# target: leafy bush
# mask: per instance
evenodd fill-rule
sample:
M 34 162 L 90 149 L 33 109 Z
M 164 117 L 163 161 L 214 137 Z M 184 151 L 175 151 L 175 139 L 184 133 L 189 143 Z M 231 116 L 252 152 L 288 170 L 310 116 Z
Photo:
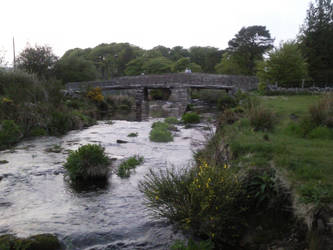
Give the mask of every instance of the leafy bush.
M 199 123 L 200 121 L 200 117 L 197 113 L 193 112 L 189 112 L 185 113 L 182 117 L 182 121 L 186 124 L 193 123 Z
M 199 166 L 191 169 L 161 171 L 158 173 L 151 171 L 139 185 L 139 190 L 144 193 L 147 206 L 158 216 L 165 217 L 172 221 L 180 224 L 184 229 L 188 229 L 198 235 L 222 242 L 236 243 L 242 227 L 242 214 L 245 208 L 243 205 L 241 182 L 239 178 L 229 166 L 219 167 L 214 167 L 203 163 Z
M 167 127 L 159 126 L 154 126 L 150 132 L 149 140 L 156 142 L 168 142 L 173 141 L 173 137 L 171 132 L 169 131 Z
M 168 117 L 164 119 L 164 122 L 168 124 L 179 124 L 179 120 L 175 117 Z
M 249 110 L 248 116 L 250 121 L 250 125 L 256 130 L 264 130 L 262 131 L 268 130 L 272 130 L 275 124 L 275 118 L 274 114 L 270 111 L 260 106 L 258 106 Z
M 141 164 L 143 161 L 144 160 L 143 157 L 139 156 L 132 156 L 125 161 L 121 163 L 118 169 L 117 175 L 123 178 L 124 177 L 129 177 L 130 175 L 130 170 L 135 169 L 136 166 Z
M 264 82 L 259 82 L 258 87 L 258 91 L 260 95 L 265 95 L 267 87 L 267 84 Z
M 99 179 L 107 179 L 108 173 L 108 169 L 109 161 L 108 157 L 104 154 L 104 148 L 99 145 L 91 144 L 86 145 L 82 146 L 77 150 L 70 153 L 64 166 L 67 170 L 69 176 L 72 181 L 81 181 Z
M 22 136 L 21 132 L 19 128 L 14 121 L 10 120 L 3 120 L 1 124 L 0 133 L 0 148 L 5 148 L 5 147 L 13 144 L 19 141 Z
M 47 135 L 47 131 L 43 128 L 37 127 L 33 128 L 32 128 L 30 132 L 30 136 L 35 137 L 41 136 L 45 136 Z
M 218 100 L 217 105 L 218 109 L 223 110 L 224 110 L 228 108 L 232 108 L 236 106 L 237 104 L 237 100 L 233 97 L 229 95 L 225 95 L 221 96 Z

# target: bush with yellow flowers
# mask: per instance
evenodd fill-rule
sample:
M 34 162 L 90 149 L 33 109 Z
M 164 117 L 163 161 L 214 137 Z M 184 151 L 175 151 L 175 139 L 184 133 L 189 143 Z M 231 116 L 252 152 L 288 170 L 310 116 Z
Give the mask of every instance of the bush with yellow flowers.
M 92 89 L 87 92 L 87 97 L 91 100 L 97 102 L 102 102 L 104 100 L 104 96 L 103 95 L 100 87 L 97 87 Z
M 211 166 L 203 161 L 199 166 L 189 169 L 177 170 L 173 169 L 158 173 L 151 171 L 139 185 L 140 191 L 144 193 L 147 206 L 150 207 L 155 214 L 167 218 L 172 221 L 178 223 L 184 228 L 203 238 L 209 238 L 218 246 L 222 245 L 227 242 L 228 245 L 236 244 L 240 237 L 240 233 L 244 228 L 243 219 L 246 209 L 246 204 L 243 198 L 245 195 L 243 191 L 240 176 L 231 168 L 226 164 L 223 166 Z

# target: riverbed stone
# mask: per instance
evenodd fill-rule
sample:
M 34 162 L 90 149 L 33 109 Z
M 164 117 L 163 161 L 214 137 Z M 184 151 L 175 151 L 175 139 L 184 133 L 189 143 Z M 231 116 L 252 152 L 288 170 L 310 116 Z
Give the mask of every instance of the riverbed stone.
M 128 143 L 128 141 L 118 139 L 116 142 L 121 144 L 122 143 Z

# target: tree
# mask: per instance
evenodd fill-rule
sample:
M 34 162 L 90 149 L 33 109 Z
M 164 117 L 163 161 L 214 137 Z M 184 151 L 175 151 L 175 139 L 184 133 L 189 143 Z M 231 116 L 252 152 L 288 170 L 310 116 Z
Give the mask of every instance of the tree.
M 204 72 L 211 73 L 215 73 L 215 65 L 220 62 L 222 55 L 223 51 L 218 50 L 217 48 L 211 47 L 202 47 L 194 46 L 189 49 L 190 53 L 190 57 L 191 61 L 201 66 L 201 67 Z
M 278 82 L 280 86 L 288 87 L 288 83 L 289 84 L 296 82 L 300 83 L 302 79 L 307 78 L 308 73 L 307 68 L 307 64 L 302 54 L 298 44 L 293 41 L 290 41 L 283 44 L 278 48 L 269 53 L 269 57 L 267 60 L 263 61 L 258 64 L 258 68 L 257 75 L 260 81 L 265 83 L 268 82 L 273 83 Z
M 263 59 L 263 54 L 269 50 L 273 48 L 274 39 L 272 39 L 270 33 L 265 26 L 250 26 L 248 27 L 243 27 L 228 44 L 229 46 L 227 50 L 233 57 L 238 63 L 241 67 L 246 69 L 245 74 L 250 75 L 254 75 L 256 61 Z
M 173 47 L 170 51 L 170 59 L 174 61 L 176 61 L 184 57 L 189 57 L 190 55 L 189 51 L 186 49 L 185 49 L 181 46 L 177 46 Z
M 57 79 L 61 80 L 64 82 L 62 83 L 74 82 L 94 80 L 96 79 L 97 73 L 94 63 L 81 57 L 77 56 L 68 56 L 70 57 L 65 57 L 60 59 L 57 63 L 55 67 L 55 72 Z
M 190 58 L 186 57 L 187 58 L 181 58 L 174 63 L 173 66 L 173 72 L 184 72 L 186 68 L 189 68 L 191 62 Z
M 157 74 L 170 73 L 171 71 L 172 61 L 164 57 L 156 57 L 158 58 L 154 58 L 150 59 L 144 63 L 143 68 L 144 72 L 148 74 Z
M 28 73 L 32 74 L 36 74 L 40 79 L 43 78 L 48 79 L 53 73 L 53 69 L 56 62 L 58 58 L 53 53 L 51 47 L 45 46 L 41 46 L 35 45 L 35 48 L 29 47 L 25 48 L 20 54 L 17 60 L 18 64 L 18 68 L 19 68 Z
M 229 53 L 225 53 L 222 58 L 221 62 L 215 66 L 216 73 L 220 74 L 233 75 L 246 75 L 247 73 L 247 69 L 243 67 L 245 66 L 239 62 L 241 61 L 239 60 L 237 60 L 236 56 L 233 55 Z
M 305 22 L 301 29 L 299 40 L 301 44 L 302 51 L 308 62 L 309 66 L 309 74 L 314 80 L 321 81 L 333 81 L 333 5 L 330 0 L 316 0 L 315 4 L 311 3 L 306 16 Z
M 144 72 L 143 65 L 145 61 L 146 60 L 142 57 L 138 57 L 138 58 L 132 60 L 126 65 L 125 74 L 131 76 L 135 75 L 139 75 Z

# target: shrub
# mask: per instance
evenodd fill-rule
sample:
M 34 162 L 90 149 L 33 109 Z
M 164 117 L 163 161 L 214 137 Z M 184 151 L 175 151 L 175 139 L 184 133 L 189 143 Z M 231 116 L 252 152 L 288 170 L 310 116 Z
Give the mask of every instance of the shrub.
M 217 105 L 218 109 L 223 110 L 228 108 L 232 108 L 236 106 L 237 104 L 237 100 L 233 97 L 229 95 L 222 95 L 218 100 Z
M 61 249 L 61 245 L 60 242 L 55 235 L 49 234 L 41 234 L 37 235 L 31 236 L 28 238 L 18 238 L 12 235 L 4 235 L 0 236 L 0 249 L 7 250 L 15 249 L 20 250 L 42 250 L 46 249 L 51 250 L 56 250 Z
M 165 217 L 172 221 L 179 223 L 184 229 L 188 229 L 198 235 L 214 240 L 216 239 L 221 242 L 236 243 L 242 226 L 242 214 L 244 211 L 244 207 L 242 203 L 242 193 L 241 182 L 238 176 L 226 165 L 223 167 L 213 167 L 204 163 L 197 167 L 190 169 L 161 171 L 158 173 L 151 171 L 139 185 L 139 190 L 144 193 L 147 206 L 158 216 Z
M 258 91 L 260 95 L 265 95 L 267 87 L 267 84 L 264 82 L 259 82 L 258 87 Z
M 98 102 L 102 102 L 104 99 L 104 97 L 102 93 L 101 88 L 97 87 L 92 89 L 87 92 L 87 96 L 89 99 L 98 103 Z
M 264 130 L 269 130 L 273 129 L 275 121 L 275 119 L 274 114 L 270 111 L 260 106 L 257 106 L 257 107 L 250 109 L 248 114 L 250 122 L 250 125 L 256 130 L 261 130 L 266 131 Z
M 19 141 L 22 136 L 20 129 L 13 120 L 3 120 L 1 124 L 0 133 L 0 148 L 4 148 L 5 147 L 13 144 Z
M 134 170 L 136 166 L 141 164 L 143 161 L 144 160 L 143 157 L 139 156 L 132 156 L 125 161 L 121 163 L 118 169 L 117 175 L 123 178 L 124 177 L 128 177 L 130 176 L 130 172 L 133 168 Z
M 48 135 L 47 134 L 47 132 L 44 128 L 36 127 L 34 129 L 33 127 L 30 131 L 29 135 L 33 137 L 44 136 Z
M 179 120 L 175 117 L 168 117 L 164 119 L 164 122 L 168 124 L 179 124 Z
M 91 144 L 86 145 L 82 146 L 77 150 L 70 153 L 64 166 L 67 169 L 70 179 L 75 182 L 76 181 L 100 179 L 106 179 L 108 175 L 108 169 L 109 161 L 108 157 L 104 154 L 104 148 L 99 145 Z
M 138 133 L 132 133 L 128 134 L 128 137 L 137 137 L 138 135 Z
M 189 112 L 185 113 L 182 117 L 182 121 L 186 124 L 193 123 L 199 123 L 200 121 L 200 117 L 197 113 L 193 112 Z
M 173 141 L 173 137 L 171 132 L 166 128 L 161 126 L 156 126 L 150 131 L 150 135 L 149 138 L 151 141 L 158 142 L 168 142 Z
M 67 112 L 65 111 L 61 111 L 55 110 L 57 111 L 52 112 L 50 116 L 51 119 L 48 125 L 47 124 L 49 132 L 51 135 L 56 135 L 63 134 L 73 128 L 72 119 L 71 115 Z

